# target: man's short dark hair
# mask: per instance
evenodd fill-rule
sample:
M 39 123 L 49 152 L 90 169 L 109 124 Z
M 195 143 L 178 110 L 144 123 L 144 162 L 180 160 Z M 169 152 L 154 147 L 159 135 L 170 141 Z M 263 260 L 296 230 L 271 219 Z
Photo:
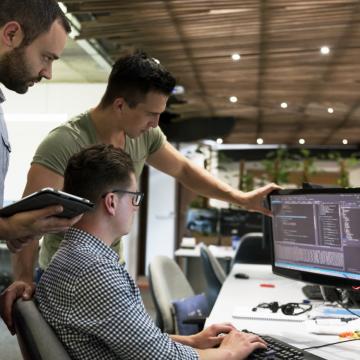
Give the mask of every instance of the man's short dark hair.
M 113 66 L 108 82 L 107 88 L 100 105 L 104 108 L 112 104 L 116 98 L 120 97 L 124 98 L 129 107 L 133 108 L 144 99 L 147 94 L 152 91 L 169 96 L 174 88 L 176 82 L 174 77 L 159 63 L 155 59 L 150 57 L 145 52 L 138 52 L 118 59 Z
M 54 21 L 58 20 L 61 24 L 66 32 L 70 34 L 71 28 L 70 24 L 65 15 L 55 0 L 0 0 L 0 27 L 11 21 L 17 21 L 21 26 L 24 34 L 24 38 L 22 42 L 21 46 L 26 46 L 30 44 L 40 35 L 49 31 Z
M 131 185 L 131 175 L 134 171 L 133 163 L 129 155 L 122 150 L 114 147 L 113 145 L 106 145 L 102 144 L 89 147 L 72 156 L 69 160 L 64 175 L 64 191 L 80 197 L 86 198 L 95 203 L 100 199 L 103 194 L 115 188 L 126 189 Z

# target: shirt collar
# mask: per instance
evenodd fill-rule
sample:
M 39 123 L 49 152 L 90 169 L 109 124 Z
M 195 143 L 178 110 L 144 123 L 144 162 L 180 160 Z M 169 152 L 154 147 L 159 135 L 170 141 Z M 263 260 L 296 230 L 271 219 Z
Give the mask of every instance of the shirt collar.
M 0 90 L 0 103 L 3 103 L 6 99 L 1 89 Z
M 65 240 L 74 242 L 78 250 L 91 251 L 91 253 L 104 257 L 116 262 L 119 262 L 119 255 L 112 249 L 100 240 L 100 239 L 85 231 L 74 227 L 72 227 L 65 233 Z

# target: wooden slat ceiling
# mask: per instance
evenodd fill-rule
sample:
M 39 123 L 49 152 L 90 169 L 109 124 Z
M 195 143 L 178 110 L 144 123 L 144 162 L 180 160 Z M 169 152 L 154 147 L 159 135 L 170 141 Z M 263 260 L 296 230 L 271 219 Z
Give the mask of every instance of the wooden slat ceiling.
M 257 138 L 262 137 L 265 143 L 297 144 L 299 138 L 304 138 L 307 144 L 340 144 L 345 137 L 351 144 L 359 144 L 360 137 L 360 1 L 346 0 L 297 1 L 291 0 L 167 0 L 128 1 L 116 0 L 90 0 L 86 1 L 68 0 L 63 2 L 71 13 L 79 19 L 82 25 L 80 39 L 97 39 L 112 59 L 136 49 L 142 49 L 161 61 L 176 77 L 178 81 L 185 89 L 185 104 L 171 106 L 171 110 L 181 114 L 181 120 L 201 117 L 214 119 L 203 122 L 216 121 L 216 116 L 235 116 L 236 125 L 225 141 L 229 143 L 255 143 Z M 330 48 L 329 55 L 322 55 L 319 50 L 323 45 Z M 241 55 L 240 61 L 232 61 L 231 56 L 234 52 Z M 238 100 L 235 104 L 229 101 L 229 96 L 236 96 Z M 285 110 L 279 106 L 282 102 L 289 104 Z M 334 112 L 330 114 L 327 108 L 333 108 Z

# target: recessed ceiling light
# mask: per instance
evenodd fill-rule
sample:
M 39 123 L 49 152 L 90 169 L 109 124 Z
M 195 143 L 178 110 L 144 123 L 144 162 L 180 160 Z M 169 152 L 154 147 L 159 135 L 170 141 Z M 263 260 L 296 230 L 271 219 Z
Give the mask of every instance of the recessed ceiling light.
M 289 106 L 288 105 L 286 102 L 282 102 L 280 106 L 281 106 L 281 108 L 285 109 Z
M 260 145 L 264 143 L 262 142 L 264 142 L 262 138 L 258 138 L 256 141 L 258 145 L 259 144 Z
M 170 94 L 177 95 L 181 95 L 185 94 L 185 90 L 184 86 L 180 85 L 176 85 L 172 91 L 172 93 Z
M 332 114 L 333 112 L 334 114 L 334 109 L 330 107 L 327 109 L 328 113 Z
M 235 53 L 231 55 L 232 60 L 235 61 L 239 61 L 241 59 L 241 55 L 239 53 Z
M 320 49 L 321 54 L 324 55 L 328 55 L 330 52 L 330 48 L 327 46 L 322 46 Z
M 222 144 L 223 143 L 223 139 L 221 138 L 217 138 L 216 142 L 218 143 L 216 144 Z
M 239 99 L 235 96 L 231 96 L 229 99 L 230 102 L 232 103 L 236 103 L 238 100 Z
M 304 143 L 305 145 L 305 139 L 301 138 L 299 140 L 299 144 L 303 145 Z
M 346 145 L 348 144 L 348 140 L 347 139 L 343 139 L 342 142 L 345 146 Z

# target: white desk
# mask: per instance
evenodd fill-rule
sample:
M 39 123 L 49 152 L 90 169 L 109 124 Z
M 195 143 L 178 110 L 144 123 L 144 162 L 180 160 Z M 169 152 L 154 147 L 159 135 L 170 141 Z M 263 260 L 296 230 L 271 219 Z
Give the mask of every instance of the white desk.
M 229 246 L 222 246 L 208 245 L 209 249 L 216 258 L 231 259 L 235 256 L 235 251 Z M 175 256 L 180 257 L 200 257 L 200 247 L 198 244 L 196 247 L 192 248 L 180 248 L 175 251 Z
M 230 322 L 240 330 L 245 329 L 261 334 L 274 336 L 299 348 L 303 348 L 313 346 L 334 342 L 340 340 L 337 336 L 323 335 L 316 335 L 308 332 L 304 324 L 305 323 L 281 321 L 257 320 L 235 319 L 232 316 L 233 311 L 236 306 L 255 306 L 263 302 L 277 301 L 281 304 L 289 302 L 300 302 L 305 298 L 301 290 L 303 283 L 276 276 L 271 271 L 271 266 L 265 265 L 236 264 L 223 285 L 218 298 L 206 323 L 206 327 L 214 323 Z M 319 349 L 310 350 L 310 352 L 329 360 L 355 360 L 360 359 L 360 341 L 353 342 L 330 346 Z M 247 280 L 241 279 L 235 279 L 233 274 L 237 272 L 246 272 L 251 278 Z M 267 287 L 261 287 L 260 284 L 272 284 L 276 287 L 271 288 Z

